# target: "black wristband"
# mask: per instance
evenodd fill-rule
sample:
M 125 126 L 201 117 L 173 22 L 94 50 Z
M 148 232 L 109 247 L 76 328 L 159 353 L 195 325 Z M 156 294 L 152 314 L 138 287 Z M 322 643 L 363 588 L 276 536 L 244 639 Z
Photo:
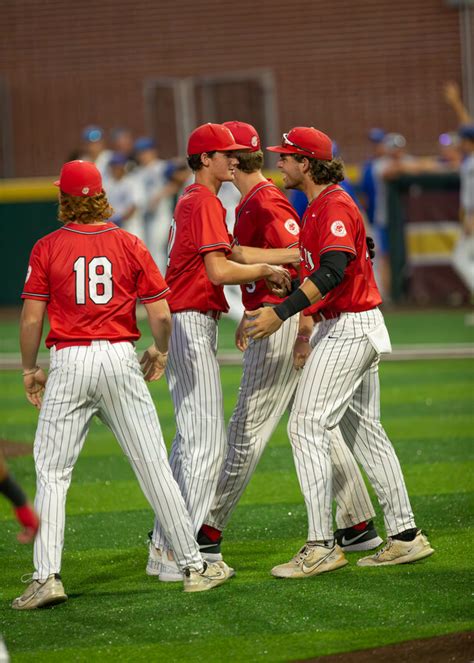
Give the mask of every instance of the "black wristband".
M 277 316 L 283 321 L 284 321 L 295 314 L 312 305 L 306 294 L 301 289 L 297 289 L 284 301 L 279 304 L 273 309 Z
M 26 504 L 27 500 L 26 496 L 21 487 L 17 483 L 11 476 L 7 476 L 4 480 L 0 482 L 0 493 L 1 493 L 12 502 L 15 507 L 20 507 Z

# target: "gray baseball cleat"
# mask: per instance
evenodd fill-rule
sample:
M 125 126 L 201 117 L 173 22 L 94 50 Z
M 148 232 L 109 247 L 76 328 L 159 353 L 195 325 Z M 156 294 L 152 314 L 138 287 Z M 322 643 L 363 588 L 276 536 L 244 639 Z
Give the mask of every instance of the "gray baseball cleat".
M 204 566 L 202 571 L 195 571 L 194 569 L 186 568 L 184 574 L 184 592 L 197 592 L 209 590 L 222 584 L 234 575 L 234 571 L 223 561 L 208 563 L 204 562 Z
M 42 582 L 38 580 L 31 580 L 29 585 L 23 594 L 12 601 L 12 608 L 18 610 L 29 610 L 58 604 L 67 601 L 68 597 L 65 593 L 59 574 L 51 574 L 46 580 Z
M 357 563 L 358 566 L 368 567 L 393 565 L 414 562 L 434 554 L 434 550 L 431 546 L 426 536 L 419 529 L 415 537 L 412 541 L 404 541 L 392 538 L 388 538 L 387 542 L 383 548 L 373 555 L 359 559 Z
M 335 570 L 344 566 L 348 563 L 342 550 L 337 544 L 331 547 L 327 547 L 320 544 L 305 544 L 297 554 L 289 562 L 274 567 L 271 571 L 272 575 L 279 578 L 304 578 Z

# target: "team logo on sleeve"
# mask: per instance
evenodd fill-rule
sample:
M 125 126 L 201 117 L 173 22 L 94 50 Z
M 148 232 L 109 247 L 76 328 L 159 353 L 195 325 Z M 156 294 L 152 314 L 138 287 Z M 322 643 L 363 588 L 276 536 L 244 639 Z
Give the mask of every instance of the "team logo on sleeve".
M 345 226 L 343 222 L 341 220 L 337 220 L 333 222 L 331 226 L 331 230 L 332 234 L 338 237 L 343 237 L 347 235 L 347 231 Z
M 298 235 L 299 233 L 299 227 L 297 223 L 294 219 L 289 219 L 285 221 L 284 226 L 288 232 L 289 232 L 294 235 Z
M 31 264 L 30 266 L 29 264 L 27 271 L 26 277 L 25 279 L 25 283 L 29 280 L 32 270 Z

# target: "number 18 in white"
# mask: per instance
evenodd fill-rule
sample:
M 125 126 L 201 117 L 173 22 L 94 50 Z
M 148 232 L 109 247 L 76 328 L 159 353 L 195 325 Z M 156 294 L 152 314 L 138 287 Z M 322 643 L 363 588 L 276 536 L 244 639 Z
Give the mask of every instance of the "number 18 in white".
M 88 264 L 88 282 L 86 286 L 86 258 L 82 256 L 75 261 L 73 268 L 74 268 L 76 284 L 76 304 L 86 304 L 86 288 L 87 286 L 89 298 L 96 304 L 107 304 L 111 299 L 113 295 L 112 268 L 112 264 L 107 257 L 103 256 L 93 258 Z

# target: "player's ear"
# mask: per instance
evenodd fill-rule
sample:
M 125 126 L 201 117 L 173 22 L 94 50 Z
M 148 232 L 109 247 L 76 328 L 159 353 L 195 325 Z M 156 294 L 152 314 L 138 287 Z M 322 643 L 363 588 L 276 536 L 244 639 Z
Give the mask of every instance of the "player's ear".
M 210 158 L 207 152 L 203 152 L 205 153 L 201 153 L 200 157 L 201 159 L 201 163 L 206 167 L 208 167 L 210 163 Z

